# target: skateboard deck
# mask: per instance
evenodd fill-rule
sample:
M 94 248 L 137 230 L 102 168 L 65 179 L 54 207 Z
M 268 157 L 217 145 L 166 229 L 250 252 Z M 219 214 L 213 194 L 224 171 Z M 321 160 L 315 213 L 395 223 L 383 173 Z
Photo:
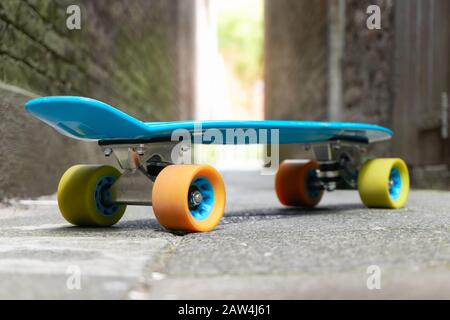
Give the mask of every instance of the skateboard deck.
M 198 121 L 142 122 L 107 104 L 91 99 L 79 97 L 44 97 L 28 101 L 25 107 L 31 114 L 65 135 L 78 139 L 97 141 L 106 157 L 113 155 L 120 169 L 110 165 L 74 165 L 65 172 L 58 185 L 58 206 L 64 218 L 72 224 L 79 226 L 112 226 L 120 220 L 128 205 L 148 205 L 153 207 L 153 213 L 160 224 L 167 229 L 188 232 L 211 232 L 219 223 L 224 213 L 226 200 L 225 186 L 219 172 L 209 165 L 196 163 L 197 158 L 192 156 L 190 145 L 181 145 L 190 138 L 193 143 L 214 144 L 273 144 L 305 143 L 305 150 L 311 149 L 310 159 L 287 160 L 278 165 L 277 148 L 271 148 L 271 156 L 266 158 L 268 164 L 277 168 L 274 185 L 276 194 L 281 204 L 291 207 L 311 208 L 318 205 L 325 191 L 332 191 L 339 188 L 357 189 L 362 201 L 367 207 L 382 208 L 400 208 L 405 205 L 409 191 L 409 175 L 407 166 L 402 159 L 394 158 L 371 158 L 363 162 L 362 153 L 368 149 L 360 144 L 389 140 L 393 134 L 390 130 L 376 125 L 357 123 L 265 120 L 261 121 Z
M 391 138 L 393 134 L 391 130 L 377 125 L 358 123 L 336 122 L 301 121 L 273 120 L 249 121 L 184 121 L 162 122 L 143 122 L 105 103 L 89 98 L 65 96 L 57 96 L 53 97 L 44 97 L 31 100 L 25 105 L 26 110 L 34 116 L 51 126 L 64 135 L 78 139 L 111 142 L 125 140 L 130 141 L 141 140 L 150 141 L 170 138 L 174 130 L 181 129 L 194 132 L 200 128 L 202 133 L 210 129 L 220 130 L 224 135 L 228 129 L 265 129 L 269 131 L 275 129 L 279 130 L 278 142 L 282 144 L 297 143 L 311 143 L 338 140 L 368 143 L 383 141 Z M 236 144 L 249 143 L 245 141 L 236 140 L 221 142 L 209 138 L 204 140 L 202 135 L 202 143 Z M 270 133 L 264 143 L 270 143 Z M 258 136 L 256 143 L 262 143 Z

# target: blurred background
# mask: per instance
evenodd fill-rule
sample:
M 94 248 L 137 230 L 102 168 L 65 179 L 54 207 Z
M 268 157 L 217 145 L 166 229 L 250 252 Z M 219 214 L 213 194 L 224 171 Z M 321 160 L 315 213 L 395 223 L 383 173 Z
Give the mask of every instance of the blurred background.
M 71 164 L 104 160 L 96 144 L 69 140 L 25 113 L 22 105 L 30 98 L 48 95 L 82 95 L 102 100 L 142 120 L 151 121 L 166 121 L 188 119 L 277 119 L 369 122 L 389 127 L 396 133 L 392 142 L 376 145 L 369 151 L 376 156 L 401 156 L 410 166 L 415 188 L 450 189 L 450 155 L 448 97 L 449 88 L 450 1 L 444 0 L 174 0 L 1 0 L 0 8 L 0 200 L 12 197 L 31 197 L 55 192 L 59 177 Z M 223 169 L 255 169 L 261 166 L 262 147 L 220 146 L 198 148 L 200 158 Z M 67 7 L 74 4 L 81 8 L 81 30 L 70 30 L 66 27 Z M 381 10 L 381 30 L 370 30 L 366 27 L 368 6 L 376 4 Z M 301 148 L 293 146 L 281 149 L 282 158 L 301 156 Z

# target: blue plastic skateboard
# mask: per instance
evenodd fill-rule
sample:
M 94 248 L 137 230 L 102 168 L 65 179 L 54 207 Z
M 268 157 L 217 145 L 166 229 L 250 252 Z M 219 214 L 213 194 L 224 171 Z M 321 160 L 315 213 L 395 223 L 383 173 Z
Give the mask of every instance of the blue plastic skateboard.
M 409 176 L 407 166 L 400 158 L 374 159 L 362 162 L 362 155 L 368 144 L 388 140 L 392 137 L 392 130 L 376 125 L 359 123 L 268 120 L 260 121 L 198 121 L 142 122 L 113 107 L 99 101 L 87 98 L 62 96 L 33 99 L 25 104 L 26 110 L 64 135 L 77 139 L 97 141 L 106 156 L 114 155 L 122 171 L 107 165 L 80 165 L 69 168 L 61 179 L 58 188 L 58 203 L 62 214 L 70 223 L 80 226 L 109 226 L 118 222 L 124 213 L 126 205 L 152 205 L 157 220 L 168 230 L 209 231 L 215 228 L 223 215 L 225 204 L 225 188 L 219 173 L 211 166 L 189 164 L 191 146 L 197 144 L 300 144 L 307 150 L 311 150 L 311 160 L 289 160 L 281 163 L 275 177 L 275 191 L 281 203 L 288 206 L 303 207 L 313 207 L 318 204 L 325 190 L 331 191 L 338 188 L 357 188 L 364 204 L 369 207 L 392 208 L 402 208 L 406 202 L 409 190 Z
M 203 130 L 214 129 L 224 130 L 237 128 L 248 129 L 279 129 L 279 143 L 283 144 L 296 143 L 310 143 L 334 140 L 344 140 L 359 141 L 369 143 L 391 139 L 392 133 L 389 129 L 375 125 L 356 123 L 297 121 L 266 120 L 262 121 L 200 121 L 148 122 L 140 121 L 113 107 L 99 101 L 87 98 L 75 97 L 45 97 L 29 101 L 26 105 L 26 109 L 34 116 L 50 125 L 63 134 L 77 139 L 110 141 L 119 140 L 144 140 L 149 141 L 170 138 L 173 131 L 179 129 L 194 131 L 196 125 L 200 125 Z

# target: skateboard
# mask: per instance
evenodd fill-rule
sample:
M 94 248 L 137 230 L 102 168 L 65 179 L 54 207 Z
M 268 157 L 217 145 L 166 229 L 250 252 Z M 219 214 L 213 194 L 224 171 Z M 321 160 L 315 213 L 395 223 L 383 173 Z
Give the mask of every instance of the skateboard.
M 24 107 L 29 113 L 65 135 L 76 139 L 96 141 L 106 157 L 115 157 L 121 170 L 109 165 L 75 165 L 64 173 L 59 183 L 57 193 L 58 205 L 63 216 L 69 223 L 79 226 L 112 226 L 120 220 L 124 213 L 127 205 L 151 205 L 158 222 L 167 229 L 191 232 L 204 232 L 213 230 L 219 223 L 224 213 L 226 196 L 224 183 L 219 173 L 209 165 L 191 164 L 191 149 L 197 144 L 262 144 L 269 145 L 288 144 L 311 151 L 312 159 L 288 160 L 281 163 L 275 175 L 275 192 L 280 202 L 286 206 L 312 208 L 320 202 L 324 192 L 342 188 L 358 189 L 361 200 L 367 207 L 386 208 L 400 208 L 405 205 L 409 191 L 409 172 L 404 160 L 396 158 L 382 158 L 363 161 L 363 155 L 369 144 L 389 140 L 393 134 L 389 129 L 377 125 L 360 123 L 274 120 L 248 121 L 198 121 L 142 122 L 111 106 L 91 98 L 62 96 L 37 98 L 27 102 Z

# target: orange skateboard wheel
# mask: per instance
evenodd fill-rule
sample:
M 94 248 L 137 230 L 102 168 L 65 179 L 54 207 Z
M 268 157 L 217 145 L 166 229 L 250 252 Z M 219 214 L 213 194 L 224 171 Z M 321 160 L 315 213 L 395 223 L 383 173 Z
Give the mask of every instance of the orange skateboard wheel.
M 275 178 L 275 190 L 279 200 L 283 205 L 290 206 L 315 207 L 319 203 L 323 195 L 323 190 L 313 186 L 314 182 L 317 180 L 316 171 L 319 167 L 318 163 L 314 161 L 304 160 L 286 160 L 280 165 Z
M 205 232 L 213 230 L 219 223 L 224 213 L 226 196 L 224 184 L 220 175 L 214 168 L 208 165 L 169 165 L 160 172 L 155 181 L 152 193 L 152 202 L 154 214 L 161 225 L 166 228 L 172 230 L 178 230 L 194 232 Z

